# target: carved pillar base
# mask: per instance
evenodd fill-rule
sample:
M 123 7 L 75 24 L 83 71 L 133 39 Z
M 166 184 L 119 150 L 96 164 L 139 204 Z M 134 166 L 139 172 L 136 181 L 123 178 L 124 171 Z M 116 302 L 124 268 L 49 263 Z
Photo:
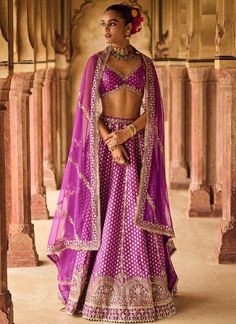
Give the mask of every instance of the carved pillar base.
M 236 225 L 230 224 L 227 222 L 222 221 L 221 223 L 220 230 L 220 235 L 219 242 L 216 248 L 215 252 L 217 261 L 221 264 L 236 263 Z
M 175 189 L 188 189 L 189 187 L 190 182 L 190 178 L 188 178 L 187 172 L 187 168 L 185 163 L 183 164 L 177 161 L 172 161 L 171 164 L 171 179 L 170 188 Z
M 13 304 L 11 299 L 11 295 L 9 291 L 8 290 L 3 293 L 0 293 L 0 323 L 3 324 L 13 324 Z
M 210 200 L 210 193 L 207 187 L 204 187 L 192 189 L 191 190 L 191 186 L 189 191 L 188 206 L 188 216 L 193 217 L 210 217 L 214 216 L 214 213 L 211 207 Z
M 213 209 L 215 216 L 221 217 L 222 215 L 222 192 L 221 188 L 215 187 L 214 190 L 214 202 Z
M 46 202 L 46 195 L 44 194 L 37 193 L 34 195 L 32 195 L 31 199 L 31 203 L 32 219 L 36 220 L 39 219 L 49 219 L 49 213 Z
M 39 258 L 35 248 L 34 225 L 32 224 L 28 225 L 20 224 L 10 224 L 9 246 L 8 251 L 7 257 L 8 261 L 8 267 L 26 267 L 37 266 L 39 263 Z
M 47 189 L 52 190 L 56 190 L 57 188 L 55 176 L 55 169 L 48 161 L 44 161 L 44 184 Z

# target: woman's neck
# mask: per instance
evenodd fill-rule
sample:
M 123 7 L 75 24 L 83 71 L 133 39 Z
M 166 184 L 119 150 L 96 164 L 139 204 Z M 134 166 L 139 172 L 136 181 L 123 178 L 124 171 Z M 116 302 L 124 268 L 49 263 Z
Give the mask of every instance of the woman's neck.
M 126 48 L 130 46 L 129 40 L 123 40 L 125 41 L 115 43 L 111 43 L 111 46 L 114 47 L 122 49 Z

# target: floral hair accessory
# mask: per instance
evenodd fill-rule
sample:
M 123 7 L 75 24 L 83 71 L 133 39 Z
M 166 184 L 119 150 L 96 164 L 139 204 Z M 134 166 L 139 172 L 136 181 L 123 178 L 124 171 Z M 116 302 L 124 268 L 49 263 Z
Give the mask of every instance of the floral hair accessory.
M 132 25 L 131 34 L 134 34 L 142 30 L 141 24 L 144 20 L 143 15 L 142 17 L 141 12 L 139 8 L 135 7 L 133 7 L 126 2 L 121 2 L 120 4 L 124 5 L 130 8 L 131 15 L 133 18 Z
M 137 11 L 134 9 L 131 10 L 132 17 L 136 17 L 137 15 Z
M 131 34 L 134 34 L 142 30 L 141 24 L 144 20 L 143 15 L 142 17 L 141 12 L 139 8 L 136 8 L 132 7 L 131 12 L 131 14 L 133 18 L 132 25 Z

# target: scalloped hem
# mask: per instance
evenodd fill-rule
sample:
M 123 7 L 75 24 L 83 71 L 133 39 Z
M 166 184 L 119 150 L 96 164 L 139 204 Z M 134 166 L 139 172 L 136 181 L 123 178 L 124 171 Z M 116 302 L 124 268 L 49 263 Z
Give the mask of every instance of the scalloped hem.
M 141 323 L 154 322 L 161 319 L 165 318 L 170 317 L 176 314 L 176 308 L 172 300 L 166 305 L 154 306 L 154 308 L 144 309 L 146 308 L 135 310 L 137 309 L 113 309 L 94 307 L 88 306 L 85 304 L 83 309 L 82 318 L 92 321 L 98 321 L 120 323 Z

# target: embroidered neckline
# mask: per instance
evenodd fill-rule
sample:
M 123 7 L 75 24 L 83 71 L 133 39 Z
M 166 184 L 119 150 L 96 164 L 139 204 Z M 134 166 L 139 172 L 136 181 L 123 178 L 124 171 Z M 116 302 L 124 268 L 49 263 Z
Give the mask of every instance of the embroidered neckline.
M 142 61 L 141 57 L 139 57 L 139 59 L 137 63 L 131 71 L 126 75 L 124 75 L 120 72 L 114 68 L 112 67 L 107 63 L 106 64 L 107 68 L 114 72 L 115 73 L 123 79 L 125 80 L 126 79 L 132 75 L 139 67 L 140 66 Z

